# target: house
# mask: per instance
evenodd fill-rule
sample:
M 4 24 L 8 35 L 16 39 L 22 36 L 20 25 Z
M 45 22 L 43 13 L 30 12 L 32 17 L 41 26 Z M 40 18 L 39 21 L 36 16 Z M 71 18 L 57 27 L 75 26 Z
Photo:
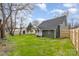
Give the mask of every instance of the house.
M 26 27 L 23 27 L 21 30 L 21 34 L 27 34 Z M 16 36 L 16 34 L 20 34 L 20 28 L 17 28 L 17 26 L 14 33 Z
M 33 23 L 29 23 L 27 27 L 23 27 L 21 30 L 21 34 L 35 34 L 35 27 L 31 24 Z M 20 28 L 16 28 L 14 34 L 19 34 L 20 30 Z
M 56 17 L 57 18 L 47 20 L 42 22 L 37 28 L 36 35 L 39 36 L 53 38 L 60 38 L 61 36 L 61 30 L 63 29 L 67 29 L 67 16 L 66 15 L 62 15 L 64 16 Z

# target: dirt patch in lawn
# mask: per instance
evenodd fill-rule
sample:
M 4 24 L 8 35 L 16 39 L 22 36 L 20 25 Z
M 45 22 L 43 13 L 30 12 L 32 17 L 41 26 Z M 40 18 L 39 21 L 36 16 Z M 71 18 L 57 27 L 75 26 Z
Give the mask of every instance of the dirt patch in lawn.
M 6 40 L 0 40 L 0 56 L 7 56 L 8 54 L 8 52 L 10 52 L 14 50 L 14 43 L 11 43 Z

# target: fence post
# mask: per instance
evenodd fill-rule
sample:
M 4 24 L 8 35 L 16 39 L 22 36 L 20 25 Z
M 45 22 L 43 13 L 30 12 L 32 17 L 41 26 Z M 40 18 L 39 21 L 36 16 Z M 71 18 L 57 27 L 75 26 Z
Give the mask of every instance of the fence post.
M 79 28 L 78 30 L 78 53 L 79 51 Z

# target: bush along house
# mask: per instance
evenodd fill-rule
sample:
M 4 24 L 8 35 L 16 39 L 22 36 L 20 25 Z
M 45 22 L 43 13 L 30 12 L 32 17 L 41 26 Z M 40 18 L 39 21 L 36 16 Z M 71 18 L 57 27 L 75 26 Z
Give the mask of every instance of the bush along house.
M 53 19 L 51 19 L 44 21 L 37 27 L 36 34 L 38 36 L 44 37 L 55 38 L 60 38 L 61 36 L 61 30 L 63 29 L 67 29 L 67 15 L 62 15 L 64 16 L 57 17 Z

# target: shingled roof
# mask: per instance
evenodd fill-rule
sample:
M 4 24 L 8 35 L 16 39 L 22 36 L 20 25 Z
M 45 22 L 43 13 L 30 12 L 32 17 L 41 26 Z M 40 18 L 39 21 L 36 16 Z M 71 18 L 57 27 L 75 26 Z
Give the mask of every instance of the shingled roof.
M 46 30 L 52 30 L 57 28 L 57 25 L 62 24 L 64 20 L 65 22 L 66 20 L 66 15 L 62 16 L 52 19 L 45 21 L 42 22 L 38 27 L 39 29 Z

